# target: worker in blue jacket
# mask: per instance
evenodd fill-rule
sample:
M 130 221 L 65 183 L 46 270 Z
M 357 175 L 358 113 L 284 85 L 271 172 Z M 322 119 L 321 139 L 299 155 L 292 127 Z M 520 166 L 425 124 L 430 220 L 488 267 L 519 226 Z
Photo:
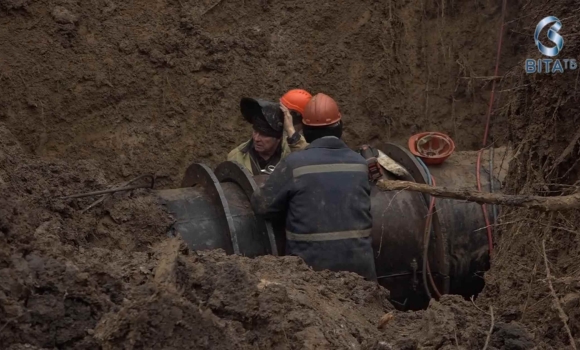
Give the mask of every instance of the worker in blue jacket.
M 257 190 L 252 197 L 252 205 L 256 213 L 270 216 L 278 214 L 286 215 L 286 255 L 295 255 L 300 257 L 315 270 L 348 271 L 355 272 L 369 280 L 376 280 L 376 275 L 370 234 L 372 226 L 370 186 L 366 161 L 360 154 L 353 151 L 341 140 L 342 132 L 342 121 L 338 106 L 332 98 L 319 92 L 306 106 L 303 116 L 303 134 L 309 144 L 304 150 L 291 153 L 278 164 L 261 189 Z

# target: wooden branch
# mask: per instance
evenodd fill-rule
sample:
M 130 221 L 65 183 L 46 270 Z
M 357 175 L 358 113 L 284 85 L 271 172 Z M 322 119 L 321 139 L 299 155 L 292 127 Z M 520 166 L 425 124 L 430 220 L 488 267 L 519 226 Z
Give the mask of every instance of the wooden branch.
M 136 185 L 132 186 L 115 188 L 106 190 L 97 191 L 86 193 L 74 195 L 66 197 L 61 197 L 61 199 L 69 199 L 80 198 L 105 194 L 109 194 L 117 192 L 128 191 L 136 189 L 145 188 L 151 188 L 151 184 L 143 184 L 141 185 Z
M 465 189 L 454 190 L 443 187 L 433 187 L 428 185 L 405 181 L 379 180 L 377 183 L 377 187 L 382 190 L 387 191 L 405 190 L 423 193 L 438 197 L 469 201 L 481 204 L 492 204 L 508 206 L 523 207 L 546 212 L 555 211 L 576 210 L 580 209 L 580 191 L 571 195 L 561 196 L 546 197 L 527 195 L 508 195 L 496 193 L 486 193 Z

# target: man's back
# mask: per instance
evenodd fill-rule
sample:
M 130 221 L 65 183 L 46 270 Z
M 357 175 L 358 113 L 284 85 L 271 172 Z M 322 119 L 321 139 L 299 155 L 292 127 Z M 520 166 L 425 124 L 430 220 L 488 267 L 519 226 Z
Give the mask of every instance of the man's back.
M 287 160 L 288 166 L 292 168 L 294 183 L 294 194 L 290 200 L 287 218 L 287 230 L 297 234 L 306 234 L 320 232 L 333 232 L 370 229 L 372 225 L 372 220 L 370 212 L 370 186 L 368 179 L 366 161 L 357 153 L 351 150 L 339 139 L 330 137 L 316 140 L 308 147 L 304 151 L 291 154 Z
M 271 186 L 264 188 L 264 198 L 269 207 L 263 207 L 261 212 L 286 212 L 286 224 L 287 254 L 300 256 L 316 270 L 328 269 L 335 271 L 345 270 L 355 272 L 369 279 L 376 280 L 370 234 L 372 226 L 370 188 L 367 165 L 363 157 L 348 148 L 344 142 L 335 137 L 323 137 L 312 142 L 305 150 L 293 153 L 280 163 L 274 178 L 268 179 Z M 278 189 L 273 192 L 269 188 Z

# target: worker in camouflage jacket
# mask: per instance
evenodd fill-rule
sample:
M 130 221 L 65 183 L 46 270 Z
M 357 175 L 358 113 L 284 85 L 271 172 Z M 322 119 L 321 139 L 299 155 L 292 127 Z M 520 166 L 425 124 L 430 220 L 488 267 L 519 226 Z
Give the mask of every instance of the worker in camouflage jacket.
M 269 173 L 279 162 L 293 151 L 302 149 L 307 144 L 299 133 L 294 133 L 292 117 L 296 122 L 296 127 L 300 129 L 301 115 L 304 107 L 311 97 L 309 93 L 303 90 L 295 89 L 286 93 L 281 100 L 288 104 L 290 109 L 284 108 L 288 115 L 293 137 L 284 137 L 284 129 L 289 130 L 284 124 L 284 117 L 280 104 L 260 99 L 242 98 L 240 102 L 241 112 L 245 120 L 253 125 L 252 138 L 230 151 L 227 157 L 227 161 L 237 161 L 254 175 Z
M 354 272 L 370 280 L 376 280 L 373 254 L 370 235 L 372 226 L 370 188 L 367 163 L 361 155 L 353 151 L 341 140 L 342 130 L 341 116 L 336 102 L 327 95 L 319 94 L 312 98 L 305 108 L 303 116 L 303 130 L 305 141 L 310 144 L 301 151 L 292 153 L 282 160 L 260 189 L 256 191 L 252 197 L 252 205 L 256 213 L 270 216 L 278 214 L 286 215 L 286 255 L 295 255 L 300 257 L 315 270 L 348 271 Z

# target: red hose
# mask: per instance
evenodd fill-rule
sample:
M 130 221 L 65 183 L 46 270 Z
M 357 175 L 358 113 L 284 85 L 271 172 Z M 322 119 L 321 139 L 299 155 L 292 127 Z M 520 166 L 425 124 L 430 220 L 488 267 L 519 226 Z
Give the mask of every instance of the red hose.
M 487 144 L 492 110 L 494 102 L 495 93 L 496 79 L 494 79 L 492 83 L 492 88 L 487 112 L 485 129 L 483 138 L 482 149 L 479 150 L 477 159 L 476 170 L 476 175 L 478 191 L 481 191 L 481 181 L 480 177 L 481 161 L 482 154 Z M 507 0 L 503 0 L 502 6 L 501 23 L 499 32 L 499 36 L 494 77 L 497 77 L 499 73 L 499 63 L 501 55 L 501 50 L 503 38 L 504 26 L 504 22 Z M 486 204 L 481 205 L 486 226 L 490 259 L 493 248 L 493 242 L 492 231 L 490 221 L 487 212 Z M 490 174 L 492 174 L 493 169 L 490 169 Z M 494 180 L 492 175 L 490 181 Z

